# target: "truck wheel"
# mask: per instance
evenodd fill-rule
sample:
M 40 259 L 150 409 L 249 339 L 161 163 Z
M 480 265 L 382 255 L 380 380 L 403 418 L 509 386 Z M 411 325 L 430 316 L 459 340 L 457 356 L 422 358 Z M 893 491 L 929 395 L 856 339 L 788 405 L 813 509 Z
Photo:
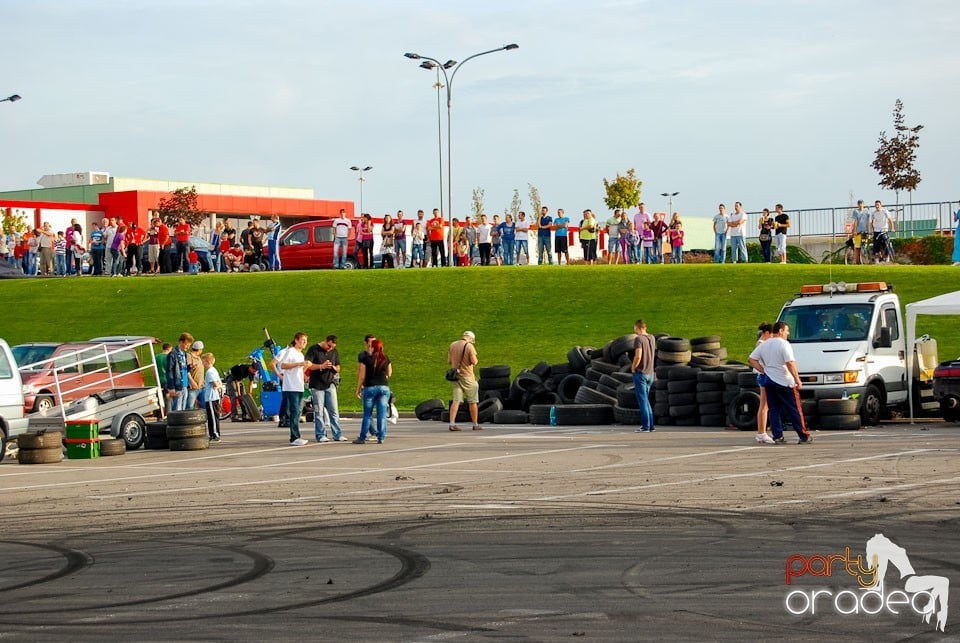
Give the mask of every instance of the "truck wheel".
M 55 405 L 53 396 L 49 395 L 43 394 L 45 395 L 37 395 L 32 410 L 33 413 L 50 411 Z
M 127 450 L 135 450 L 140 448 L 143 444 L 146 437 L 145 421 L 139 415 L 131 414 L 123 417 L 121 421 L 118 433 L 118 437 L 125 442 Z
M 7 435 L 4 429 L 0 426 L 0 462 L 2 462 L 6 454 L 8 443 Z
M 870 426 L 874 426 L 879 423 L 884 406 L 884 400 L 881 392 L 875 385 L 869 384 L 861 397 L 861 404 L 860 413 L 863 425 Z

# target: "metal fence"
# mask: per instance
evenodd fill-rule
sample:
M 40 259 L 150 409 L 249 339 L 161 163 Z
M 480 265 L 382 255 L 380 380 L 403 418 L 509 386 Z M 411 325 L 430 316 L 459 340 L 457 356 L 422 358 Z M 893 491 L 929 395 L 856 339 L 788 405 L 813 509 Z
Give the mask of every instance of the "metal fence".
M 940 234 L 953 235 L 956 225 L 953 216 L 960 206 L 960 202 L 954 201 L 890 205 L 885 206 L 896 221 L 896 232 L 893 236 L 902 237 L 926 236 L 932 234 Z M 800 244 L 805 237 L 828 237 L 844 240 L 850 231 L 851 215 L 856 206 L 837 207 L 812 209 L 784 210 L 790 217 L 791 224 L 790 233 Z M 752 211 L 747 213 L 747 225 L 748 237 L 755 240 L 759 232 L 759 222 L 762 212 Z M 872 212 L 874 207 L 870 203 L 866 208 Z

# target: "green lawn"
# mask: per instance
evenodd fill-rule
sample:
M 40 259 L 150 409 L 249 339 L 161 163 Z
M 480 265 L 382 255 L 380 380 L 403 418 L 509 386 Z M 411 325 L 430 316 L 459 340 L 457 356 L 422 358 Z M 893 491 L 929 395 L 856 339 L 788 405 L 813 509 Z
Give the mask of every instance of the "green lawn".
M 424 398 L 449 396 L 449 385 L 443 378 L 447 345 L 466 329 L 475 331 L 481 365 L 509 364 L 515 373 L 540 361 L 563 362 L 570 346 L 581 344 L 601 346 L 610 339 L 631 331 L 636 317 L 646 318 L 650 331 L 690 337 L 719 333 L 732 358 L 744 360 L 753 345 L 757 323 L 775 319 L 783 302 L 805 283 L 825 283 L 831 280 L 829 265 L 694 265 L 677 266 L 539 266 L 434 270 L 317 271 L 284 273 L 185 275 L 151 277 L 26 279 L 1 281 L 0 288 L 5 314 L 0 335 L 11 344 L 33 341 L 67 341 L 114 334 L 145 334 L 173 342 L 180 331 L 188 330 L 216 354 L 220 370 L 243 360 L 262 340 L 261 329 L 266 326 L 277 341 L 286 344 L 296 331 L 306 331 L 313 342 L 330 333 L 339 335 L 345 385 L 341 390 L 341 406 L 356 411 L 359 402 L 352 396 L 356 357 L 365 334 L 373 333 L 383 340 L 395 367 L 391 384 L 403 409 L 411 409 Z M 904 304 L 954 290 L 958 270 L 947 266 L 879 266 L 833 267 L 831 278 L 850 282 L 884 279 L 894 284 Z M 941 359 L 960 355 L 956 318 L 920 317 L 918 331 L 938 338 Z

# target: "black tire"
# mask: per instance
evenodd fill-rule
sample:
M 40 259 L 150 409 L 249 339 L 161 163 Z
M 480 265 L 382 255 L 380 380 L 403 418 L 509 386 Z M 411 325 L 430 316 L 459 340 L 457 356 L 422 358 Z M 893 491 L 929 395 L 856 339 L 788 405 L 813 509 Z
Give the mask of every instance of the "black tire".
M 61 462 L 63 458 L 63 453 L 62 446 L 58 444 L 56 447 L 43 448 L 37 449 L 26 449 L 20 448 L 17 458 L 19 464 L 48 464 Z
M 698 416 L 698 409 L 696 405 L 692 404 L 685 404 L 683 405 L 671 405 L 669 411 L 669 415 L 674 418 L 684 418 L 694 416 Z
M 707 349 L 704 351 L 714 355 L 721 361 L 720 365 L 724 365 L 721 363 L 728 359 L 729 354 L 727 348 L 722 346 L 714 349 Z
M 697 386 L 696 391 L 701 393 L 704 392 L 720 392 L 724 391 L 725 387 L 722 383 L 706 382 L 698 382 Z
M 168 415 L 166 424 L 170 426 L 192 426 L 206 421 L 206 413 L 204 409 L 188 409 L 190 410 L 171 411 Z
M 603 385 L 598 383 L 596 390 L 605 395 L 612 398 L 616 399 L 616 391 L 619 386 L 613 388 L 608 386 Z
M 601 404 L 576 404 L 572 405 L 559 405 L 555 407 L 557 424 L 559 426 L 602 425 L 608 425 L 613 423 L 613 405 Z
M 571 365 L 567 362 L 563 362 L 550 365 L 550 371 L 551 377 L 558 380 L 572 372 Z
M 726 414 L 722 413 L 718 414 L 707 414 L 701 413 L 700 418 L 700 425 L 707 427 L 722 427 L 726 426 Z
M 521 410 L 508 410 L 504 409 L 494 413 L 493 422 L 496 424 L 525 424 L 529 423 L 529 414 Z
M 599 380 L 600 385 L 611 389 L 615 392 L 624 382 L 617 378 L 611 375 L 602 375 Z M 631 379 L 632 382 L 632 376 Z
M 597 360 L 603 360 L 603 353 L 602 348 L 598 348 L 594 347 L 585 346 L 581 349 L 586 352 L 586 355 L 590 361 Z
M 632 334 L 623 335 L 613 340 L 609 344 L 609 353 L 612 361 L 616 360 L 621 356 L 625 354 L 633 355 L 634 351 L 634 347 L 637 335 Z
M 705 352 L 695 352 L 691 354 L 690 363 L 694 365 L 705 366 L 715 366 L 719 365 L 720 359 L 711 353 Z
M 616 405 L 617 401 L 616 397 L 612 397 L 587 387 L 581 387 L 578 391 L 575 397 L 575 405 L 594 405 L 603 404 L 611 407 Z
M 738 374 L 737 379 L 737 383 L 742 387 L 758 387 L 757 378 L 757 374 L 752 371 L 743 372 Z
M 260 422 L 262 418 L 259 407 L 254 400 L 249 394 L 243 394 L 240 399 L 241 405 L 245 414 L 246 414 L 250 421 L 255 422 Z
M 478 380 L 478 388 L 483 391 L 488 390 L 496 390 L 509 389 L 511 382 L 509 377 L 486 377 Z
M 534 405 L 530 407 L 528 416 L 530 424 L 545 425 L 549 425 L 549 420 L 551 405 Z
M 690 392 L 688 393 L 669 393 L 667 399 L 670 406 L 675 406 L 696 405 L 696 393 Z
M 642 424 L 642 418 L 639 409 L 616 406 L 613 409 L 613 414 L 615 422 L 622 425 L 638 425 Z
M 714 403 L 706 403 L 698 404 L 698 410 L 701 417 L 709 415 L 720 415 L 724 417 L 726 416 L 726 406 L 721 402 L 716 402 Z
M 492 390 L 484 390 L 479 393 L 479 397 L 481 401 L 488 399 L 497 399 L 502 401 L 504 397 L 502 390 L 490 389 Z
M 741 391 L 739 387 L 734 388 L 736 389 L 730 390 L 726 390 L 724 391 L 722 400 L 725 405 L 729 406 L 729 403 L 732 402 Z
M 700 383 L 723 384 L 725 383 L 724 379 L 725 375 L 723 371 L 711 371 L 701 370 L 697 375 L 697 381 Z
M 169 449 L 172 451 L 186 451 L 203 450 L 209 448 L 209 439 L 205 436 L 203 437 L 199 437 L 180 439 L 169 440 Z
M 819 425 L 822 430 L 859 430 L 861 427 L 861 416 L 857 414 L 826 414 L 819 417 Z
M 681 352 L 686 352 L 691 350 L 691 345 L 690 341 L 684 338 L 667 336 L 659 339 L 656 343 L 657 352 L 666 352 L 670 353 Z
M 580 389 L 584 381 L 584 376 L 576 373 L 571 373 L 562 379 L 559 384 L 556 391 L 563 403 L 573 403 L 578 390 Z
M 497 412 L 503 410 L 502 402 L 498 399 L 488 399 L 490 400 L 485 400 L 478 405 L 478 423 L 489 423 L 494 422 L 494 417 Z
M 439 411 L 439 416 L 436 420 L 445 423 L 449 422 L 450 419 L 449 410 L 444 409 Z
M 720 350 L 721 346 L 720 342 L 711 342 L 697 343 L 691 340 L 691 349 L 696 352 L 708 352 L 714 354 L 714 351 Z
M 575 346 L 569 350 L 567 354 L 567 359 L 573 373 L 583 374 L 585 372 L 587 365 L 587 360 L 581 351 L 579 346 Z
M 687 365 L 691 360 L 692 354 L 690 351 L 680 352 L 675 352 L 659 351 L 656 356 L 661 362 L 679 365 Z
M 666 403 L 659 403 L 653 405 L 654 415 L 658 417 L 669 417 L 669 405 Z
M 700 420 L 699 416 L 691 416 L 687 417 L 683 417 L 673 418 L 673 423 L 677 426 L 700 426 Z
M 617 371 L 609 376 L 617 380 L 622 384 L 629 384 L 633 383 L 633 375 L 631 371 Z
M 550 376 L 550 366 L 548 362 L 544 361 L 540 361 L 531 369 L 531 373 L 532 372 L 539 376 L 541 380 L 545 379 Z
M 123 455 L 125 454 L 127 450 L 125 441 L 122 439 L 107 438 L 109 439 L 100 439 L 100 456 L 105 457 Z
M 585 375 L 585 379 L 591 381 L 595 382 L 599 382 L 599 379 L 605 374 L 598 370 L 591 367 L 587 367 Z
M 724 378 L 724 383 L 730 385 L 739 385 L 738 377 L 740 373 L 750 371 L 749 367 L 743 367 L 727 365 L 722 365 L 718 367 L 723 374 Z
M 510 365 L 493 365 L 478 368 L 478 373 L 481 380 L 489 378 L 510 378 Z
M 209 434 L 205 423 L 192 426 L 174 426 L 168 425 L 166 431 L 166 436 L 169 441 L 205 437 Z
M 618 371 L 620 368 L 619 364 L 596 360 L 591 361 L 590 368 L 600 372 L 601 374 L 610 375 Z
M 858 401 L 855 399 L 838 399 L 824 398 L 817 401 L 817 409 L 820 414 L 829 415 L 849 415 L 858 413 Z
M 873 384 L 868 384 L 860 398 L 860 415 L 864 426 L 875 426 L 879 423 L 885 409 L 885 399 L 879 388 Z
M 696 380 L 668 380 L 667 392 L 672 393 L 689 393 L 696 392 L 698 384 Z
M 511 388 L 511 392 L 515 389 L 521 394 L 526 391 L 543 384 L 542 378 L 530 371 L 523 371 L 515 377 Z
M 415 408 L 415 416 L 421 420 L 425 420 L 429 418 L 434 410 L 439 409 L 445 409 L 444 402 L 438 398 L 432 398 L 419 403 Z
M 135 450 L 140 448 L 143 444 L 147 436 L 146 431 L 146 424 L 144 420 L 140 415 L 134 414 L 128 414 L 121 419 L 119 427 L 115 427 L 118 437 L 124 441 L 128 450 Z M 206 413 L 202 409 L 200 413 L 203 417 L 204 424 L 206 420 Z M 186 413 L 192 413 L 192 411 L 186 411 Z
M 148 436 L 144 442 L 144 448 L 148 450 L 169 450 L 169 441 L 165 438 L 152 437 Z
M 147 422 L 145 425 L 145 429 L 147 438 L 158 438 L 166 440 L 166 429 L 167 425 L 165 421 L 158 422 Z
M 521 401 L 521 410 L 528 411 L 532 405 L 555 405 L 561 403 L 561 399 L 556 393 L 552 392 L 541 386 L 540 388 L 526 392 Z
M 20 434 L 16 439 L 18 448 L 22 450 L 32 450 L 61 448 L 63 444 L 64 434 L 59 431 L 40 431 Z
M 617 405 L 624 408 L 633 409 L 639 408 L 636 396 L 635 386 L 632 384 L 623 384 L 616 390 Z
M 757 413 L 759 409 L 760 399 L 759 394 L 751 392 L 741 392 L 730 404 L 728 408 L 728 417 L 731 423 L 740 430 L 757 430 Z
M 723 391 L 698 391 L 696 394 L 696 400 L 698 404 L 717 403 L 722 403 L 723 399 Z
M 717 343 L 718 344 L 722 341 L 720 335 L 707 335 L 709 336 L 698 337 L 689 339 L 691 346 Z
M 699 375 L 700 369 L 686 366 L 674 366 L 669 369 L 668 374 L 668 378 L 670 381 L 691 380 L 696 381 Z
M 960 422 L 960 401 L 955 395 L 947 395 L 940 400 L 939 406 L 941 417 L 947 422 Z
M 582 382 L 582 387 L 591 388 L 589 389 L 597 390 L 598 386 L 598 382 L 593 380 L 585 379 L 583 383 Z

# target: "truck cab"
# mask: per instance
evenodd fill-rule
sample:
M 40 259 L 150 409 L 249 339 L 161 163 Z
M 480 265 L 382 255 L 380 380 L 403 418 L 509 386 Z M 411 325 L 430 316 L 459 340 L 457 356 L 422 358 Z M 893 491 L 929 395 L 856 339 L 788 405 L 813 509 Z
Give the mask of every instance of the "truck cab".
M 784 304 L 778 319 L 788 324 L 797 367 L 803 386 L 800 390 L 801 397 L 807 399 L 857 397 L 859 411 L 864 425 L 875 425 L 891 408 L 906 405 L 910 383 L 906 366 L 906 339 L 900 300 L 886 282 L 839 283 L 808 285 L 802 287 L 800 294 Z
M 0 461 L 4 457 L 8 440 L 27 430 L 28 422 L 24 414 L 22 384 L 18 368 L 10 348 L 4 339 L 0 339 Z

